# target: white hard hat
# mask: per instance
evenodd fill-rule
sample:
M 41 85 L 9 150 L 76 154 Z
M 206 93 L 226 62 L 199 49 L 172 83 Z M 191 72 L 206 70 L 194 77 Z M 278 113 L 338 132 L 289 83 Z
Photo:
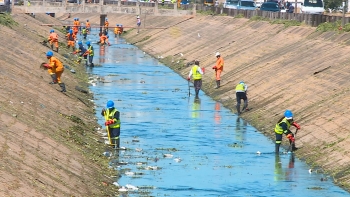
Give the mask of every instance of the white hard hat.
M 218 52 L 216 52 L 215 56 L 220 56 L 220 53 Z
M 137 18 L 140 18 L 138 15 Z

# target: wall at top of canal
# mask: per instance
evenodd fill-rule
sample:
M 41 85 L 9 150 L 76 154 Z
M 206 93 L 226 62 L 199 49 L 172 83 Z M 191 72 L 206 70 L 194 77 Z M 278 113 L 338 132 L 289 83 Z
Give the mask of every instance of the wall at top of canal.
M 188 63 L 196 59 L 200 61 L 200 66 L 205 67 L 206 71 L 203 81 L 203 89 L 206 94 L 233 110 L 235 106 L 235 85 L 243 79 L 249 87 L 248 95 L 250 111 L 241 115 L 264 134 L 274 138 L 273 128 L 276 122 L 283 114 L 286 109 L 292 110 L 296 120 L 302 128 L 296 137 L 296 143 L 299 148 L 297 156 L 304 159 L 308 162 L 321 167 L 333 175 L 335 182 L 349 189 L 349 150 L 350 146 L 348 134 L 350 130 L 346 126 L 350 116 L 348 113 L 350 96 L 349 91 L 349 53 L 350 34 L 331 32 L 321 33 L 310 27 L 286 27 L 261 21 L 253 21 L 223 16 L 161 17 L 141 15 L 142 27 L 158 27 L 153 29 L 140 29 L 139 33 L 134 29 L 128 29 L 124 36 L 127 40 L 149 54 L 159 58 L 164 63 L 184 77 L 189 73 Z M 215 63 L 215 52 L 220 52 L 225 61 L 224 71 L 222 75 L 221 88 L 214 89 L 213 77 L 214 73 L 211 68 Z M 126 26 L 136 26 L 136 15 L 119 15 L 107 15 L 110 23 L 122 24 Z M 71 17 L 79 17 L 82 22 L 88 19 L 94 24 L 99 23 L 99 15 L 78 14 Z M 166 29 L 157 29 L 161 27 Z

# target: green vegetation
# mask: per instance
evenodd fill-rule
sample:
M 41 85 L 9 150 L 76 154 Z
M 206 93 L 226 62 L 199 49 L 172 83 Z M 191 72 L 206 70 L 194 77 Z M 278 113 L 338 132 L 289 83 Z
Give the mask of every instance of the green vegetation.
M 197 13 L 203 15 L 214 15 L 215 13 L 213 11 L 209 10 L 204 11 L 202 10 L 198 10 Z
M 252 16 L 250 19 L 250 21 L 269 21 L 269 19 L 267 18 L 265 18 L 261 16 Z
M 270 21 L 271 24 L 283 24 L 286 28 L 292 26 L 300 26 L 301 24 L 301 22 L 294 20 L 286 20 L 278 19 L 276 20 Z
M 18 24 L 17 22 L 13 20 L 14 19 L 10 16 L 11 15 L 7 13 L 4 13 L 0 14 L 0 24 L 8 27 L 17 26 Z
M 328 22 L 322 23 L 319 25 L 318 26 L 316 29 L 316 31 L 322 32 L 333 31 L 339 31 L 339 27 L 341 27 L 341 21 L 335 21 L 337 22 L 330 23 Z
M 240 13 L 240 15 L 239 13 L 236 17 L 235 15 L 235 18 L 244 18 L 244 15 Z

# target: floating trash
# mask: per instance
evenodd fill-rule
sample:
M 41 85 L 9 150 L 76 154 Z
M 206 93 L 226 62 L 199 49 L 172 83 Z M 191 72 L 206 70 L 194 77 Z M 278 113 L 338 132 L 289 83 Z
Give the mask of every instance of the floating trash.
M 171 154 L 164 154 L 163 157 L 168 158 L 172 158 L 174 156 Z

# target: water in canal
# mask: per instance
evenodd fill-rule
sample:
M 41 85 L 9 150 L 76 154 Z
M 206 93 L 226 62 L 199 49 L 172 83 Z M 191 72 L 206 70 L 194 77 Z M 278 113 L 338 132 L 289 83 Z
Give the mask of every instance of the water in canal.
M 319 173 L 309 172 L 310 167 L 290 154 L 274 155 L 274 142 L 268 139 L 245 121 L 201 92 L 199 100 L 194 100 L 193 96 L 188 97 L 188 85 L 187 81 L 174 72 L 134 46 L 125 43 L 123 39 L 116 39 L 110 34 L 111 46 L 101 47 L 95 44 L 95 64 L 101 64 L 101 67 L 95 67 L 87 72 L 96 77 L 104 78 L 104 83 L 100 82 L 94 83 L 91 89 L 95 95 L 95 100 L 99 124 L 104 125 L 104 118 L 100 116 L 100 112 L 108 100 L 113 100 L 117 109 L 121 112 L 121 146 L 128 148 L 119 152 L 119 157 L 111 156 L 110 161 L 110 167 L 115 169 L 121 176 L 114 180 L 121 186 L 126 186 L 130 188 L 130 192 L 122 192 L 123 196 L 240 196 L 284 196 L 333 197 L 350 196 L 347 192 L 333 184 L 331 178 Z M 98 40 L 97 36 L 90 35 L 89 40 L 94 41 Z M 132 186 L 139 187 L 133 191 Z

